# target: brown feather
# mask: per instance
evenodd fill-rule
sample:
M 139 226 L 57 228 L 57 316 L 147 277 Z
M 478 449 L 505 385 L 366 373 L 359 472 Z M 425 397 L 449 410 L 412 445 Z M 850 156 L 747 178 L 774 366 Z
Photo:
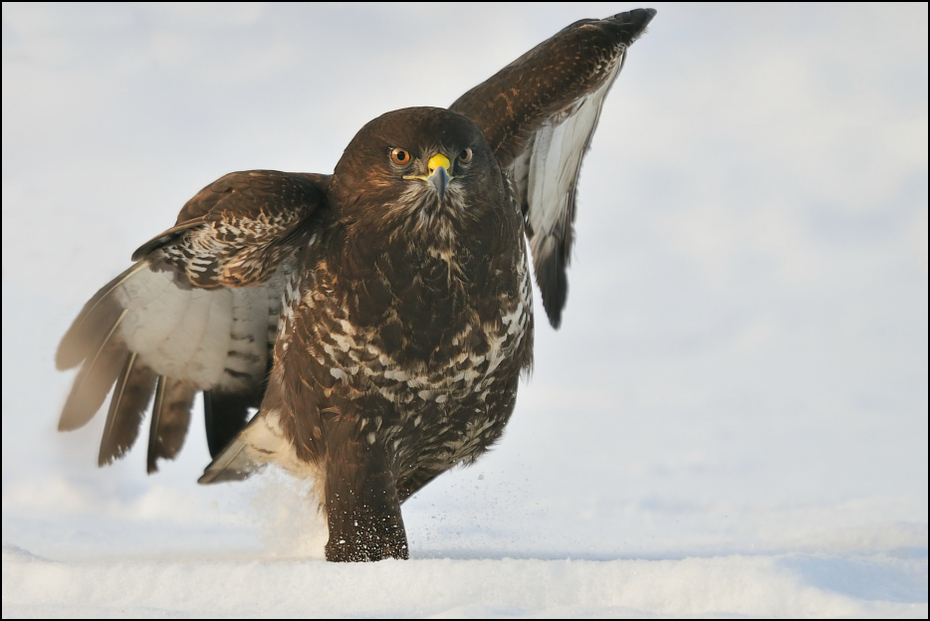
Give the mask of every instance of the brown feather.
M 88 356 L 76 379 L 62 412 L 58 427 L 60 431 L 77 429 L 86 424 L 101 407 L 111 387 L 125 364 L 129 354 L 124 345 L 115 335 L 126 311 L 122 311 L 117 317 L 92 356 Z
M 190 412 L 197 390 L 189 383 L 181 380 L 159 376 L 157 384 L 150 431 L 147 460 L 147 473 L 157 472 L 157 459 L 173 459 L 181 449 L 185 440 L 190 420 Z
M 600 20 L 582 20 L 567 27 L 549 39 L 541 43 L 485 81 L 458 98 L 449 109 L 467 116 L 477 124 L 484 134 L 501 167 L 506 169 L 523 150 L 528 139 L 551 117 L 568 108 L 581 97 L 597 90 L 610 75 L 610 62 L 616 60 L 624 50 L 642 34 L 656 12 L 651 9 L 639 9 Z
M 84 306 L 60 342 L 56 355 L 56 367 L 61 371 L 78 365 L 86 358 L 101 347 L 103 340 L 109 336 L 111 329 L 124 310 L 113 296 L 114 292 L 135 273 L 148 266 L 146 262 L 140 262 L 125 271 L 99 290 Z
M 137 354 L 133 353 L 129 357 L 117 381 L 111 400 L 98 458 L 98 465 L 102 466 L 122 457 L 136 441 L 146 408 L 154 390 L 156 379 L 155 373 L 149 368 L 139 363 Z

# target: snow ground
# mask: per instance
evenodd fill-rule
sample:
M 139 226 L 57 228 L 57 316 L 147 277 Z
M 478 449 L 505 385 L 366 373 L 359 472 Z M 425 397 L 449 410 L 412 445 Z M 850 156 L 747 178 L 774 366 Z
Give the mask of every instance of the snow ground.
M 45 560 L 18 549 L 4 548 L 4 616 L 32 616 L 39 607 L 48 616 L 108 617 L 147 616 L 387 617 L 487 618 L 492 617 L 610 617 L 739 615 L 769 617 L 844 617 L 873 616 L 884 618 L 919 616 L 927 607 L 910 603 L 927 589 L 916 577 L 927 567 L 922 560 L 888 557 L 860 559 L 798 555 L 752 556 L 738 555 L 677 560 L 624 560 L 596 561 L 520 559 L 432 559 L 364 565 L 331 565 L 324 562 L 253 560 L 247 558 L 168 560 L 161 558 L 114 559 L 63 563 Z
M 403 508 L 414 561 L 340 567 L 318 561 L 322 534 L 306 488 L 272 472 L 238 485 L 196 486 L 208 458 L 202 431 L 196 424 L 179 459 L 146 478 L 143 449 L 104 470 L 94 468 L 103 416 L 78 432 L 58 435 L 54 426 L 73 376 L 53 371 L 56 343 L 89 295 L 124 268 L 134 248 L 170 224 L 182 203 L 207 182 L 231 170 L 266 168 L 328 172 L 357 128 L 383 111 L 410 105 L 445 105 L 508 61 L 575 19 L 632 8 L 605 4 L 501 8 L 247 5 L 54 5 L 3 3 L 3 616 L 818 616 L 927 617 L 927 319 L 927 6 L 661 6 L 649 33 L 636 44 L 608 102 L 582 174 L 570 297 L 561 331 L 538 328 L 535 367 L 502 443 L 473 467 L 444 475 Z M 447 69 L 422 78 L 437 49 Z

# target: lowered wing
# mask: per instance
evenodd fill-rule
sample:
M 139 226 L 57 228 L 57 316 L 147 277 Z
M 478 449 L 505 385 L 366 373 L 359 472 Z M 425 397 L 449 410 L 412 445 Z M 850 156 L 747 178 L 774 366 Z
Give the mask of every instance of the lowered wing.
M 263 395 L 285 289 L 298 260 L 298 250 L 311 242 L 323 213 L 329 176 L 271 171 L 248 171 L 228 174 L 202 190 L 182 208 L 177 224 L 134 252 L 135 264 L 100 290 L 82 309 L 59 345 L 55 363 L 60 370 L 81 366 L 59 421 L 59 430 L 73 430 L 86 424 L 100 408 L 114 385 L 98 460 L 101 466 L 121 457 L 136 441 L 149 401 L 154 398 L 148 445 L 147 471 L 156 471 L 158 458 L 173 458 L 182 447 L 188 428 L 192 403 L 197 393 L 203 393 L 209 450 L 214 457 L 245 426 L 250 408 L 258 408 Z
M 525 216 L 537 280 L 548 317 L 553 327 L 559 327 L 567 293 L 566 268 L 570 259 L 578 172 L 596 126 L 603 101 L 623 65 L 628 47 L 640 36 L 656 13 L 654 9 L 640 9 L 599 20 L 582 20 L 569 26 L 525 54 L 486 81 L 462 96 L 449 108 L 472 119 L 483 131 L 502 168 L 508 171 L 515 183 Z

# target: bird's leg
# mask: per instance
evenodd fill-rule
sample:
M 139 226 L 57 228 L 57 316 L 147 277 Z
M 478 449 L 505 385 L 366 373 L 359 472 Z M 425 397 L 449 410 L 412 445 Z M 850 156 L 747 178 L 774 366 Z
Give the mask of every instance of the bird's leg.
M 348 420 L 327 426 L 327 455 L 325 493 L 329 540 L 325 548 L 327 561 L 375 561 L 387 558 L 408 559 L 408 547 L 394 477 L 384 448 L 376 436 L 357 432 L 357 427 Z

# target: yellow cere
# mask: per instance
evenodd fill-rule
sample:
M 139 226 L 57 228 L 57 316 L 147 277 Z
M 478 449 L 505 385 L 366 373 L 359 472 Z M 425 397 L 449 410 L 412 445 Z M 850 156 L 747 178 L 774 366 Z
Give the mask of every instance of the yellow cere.
M 428 170 L 430 175 L 434 173 L 440 166 L 444 167 L 448 174 L 451 170 L 451 164 L 449 159 L 444 155 L 440 153 L 433 156 L 428 162 Z
M 451 162 L 446 156 L 440 153 L 433 156 L 428 162 L 428 175 L 407 175 L 403 176 L 403 179 L 416 179 L 427 180 L 440 167 L 444 167 L 451 178 Z

